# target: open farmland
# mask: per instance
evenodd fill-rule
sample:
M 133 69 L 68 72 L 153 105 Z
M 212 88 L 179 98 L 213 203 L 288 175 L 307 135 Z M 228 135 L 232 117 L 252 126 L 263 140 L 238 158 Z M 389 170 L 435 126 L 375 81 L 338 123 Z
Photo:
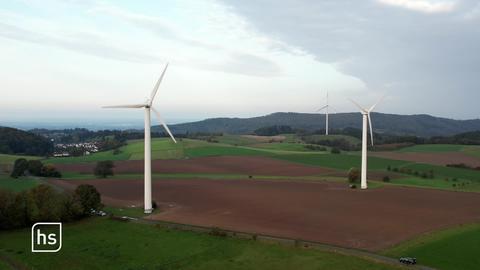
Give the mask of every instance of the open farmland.
M 371 250 L 380 250 L 425 232 L 458 224 L 480 220 L 480 210 L 477 206 L 480 202 L 480 196 L 474 193 L 462 193 L 423 189 L 406 188 L 390 186 L 364 191 L 348 189 L 344 184 L 329 182 L 306 182 L 235 180 L 160 180 L 152 182 L 154 198 L 161 207 L 161 212 L 151 217 L 169 221 L 207 226 L 214 226 L 229 229 L 323 242 L 348 247 Z M 143 196 L 143 180 L 112 180 L 50 180 L 51 183 L 67 189 L 73 189 L 76 185 L 86 183 L 95 185 L 102 194 L 106 202 L 121 206 L 134 204 L 141 205 Z

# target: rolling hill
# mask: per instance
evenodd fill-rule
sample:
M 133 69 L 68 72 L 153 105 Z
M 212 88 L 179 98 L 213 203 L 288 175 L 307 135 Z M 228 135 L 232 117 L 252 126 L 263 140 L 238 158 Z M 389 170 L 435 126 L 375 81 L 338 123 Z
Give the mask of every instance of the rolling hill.
M 53 150 L 53 145 L 51 141 L 43 137 L 30 132 L 23 131 L 18 129 L 6 127 L 0 127 L 0 154 L 18 154 L 38 156 L 45 156 L 50 154 Z
M 293 128 L 303 129 L 309 131 L 319 130 L 325 128 L 325 114 L 297 113 L 289 113 L 279 112 L 264 116 L 248 118 L 213 118 L 195 122 L 172 125 L 171 128 L 174 133 L 180 134 L 196 132 L 220 132 L 232 134 L 250 134 L 255 130 L 262 127 L 277 125 L 287 125 Z M 425 115 L 403 115 L 376 113 L 372 113 L 372 120 L 375 128 L 375 132 L 399 135 L 413 135 L 422 137 L 443 136 L 449 136 L 465 132 L 480 130 L 480 119 L 466 120 L 456 120 Z M 330 115 L 330 129 L 342 129 L 348 127 L 361 128 L 361 115 L 358 113 L 339 113 Z M 152 130 L 159 130 L 159 126 L 155 126 Z

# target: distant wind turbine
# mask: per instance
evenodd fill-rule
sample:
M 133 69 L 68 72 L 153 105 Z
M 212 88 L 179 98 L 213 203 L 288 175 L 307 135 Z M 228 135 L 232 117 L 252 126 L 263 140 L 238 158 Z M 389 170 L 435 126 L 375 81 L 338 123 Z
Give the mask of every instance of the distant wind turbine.
M 362 132 L 362 153 L 361 176 L 361 189 L 367 189 L 367 132 L 367 122 L 370 129 L 371 141 L 373 147 L 373 132 L 371 118 L 370 114 L 378 104 L 382 101 L 384 97 L 382 97 L 378 102 L 373 105 L 368 109 L 363 108 L 359 104 L 354 101 L 350 99 L 350 101 L 358 107 L 363 117 Z
M 326 101 L 326 105 L 325 105 L 316 111 L 318 112 L 321 111 L 325 109 L 326 111 L 325 110 L 326 121 L 325 125 L 326 127 L 325 131 L 325 135 L 329 135 L 329 109 L 332 108 L 335 112 L 335 110 L 329 103 L 329 95 L 327 90 Z
M 168 62 L 160 77 L 152 90 L 150 98 L 146 100 L 143 104 L 118 105 L 112 106 L 105 106 L 101 108 L 144 108 L 145 115 L 144 116 L 144 141 L 145 139 L 144 146 L 144 213 L 151 213 L 153 209 L 152 208 L 152 191 L 151 168 L 151 111 L 153 111 L 161 125 L 165 128 L 166 131 L 174 142 L 177 143 L 174 137 L 166 124 L 158 111 L 153 108 L 152 105 L 156 94 L 164 76 L 168 66 Z

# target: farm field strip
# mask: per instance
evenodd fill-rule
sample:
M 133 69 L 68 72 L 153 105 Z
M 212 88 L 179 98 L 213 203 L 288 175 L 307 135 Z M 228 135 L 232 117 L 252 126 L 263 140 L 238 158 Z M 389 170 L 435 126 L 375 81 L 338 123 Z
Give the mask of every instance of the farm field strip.
M 267 269 L 312 269 L 327 268 L 361 270 L 400 269 L 396 267 L 353 256 L 347 256 L 331 252 L 304 249 L 240 239 L 213 236 L 201 233 L 173 230 L 152 225 L 120 222 L 101 218 L 94 218 L 83 221 L 64 225 L 64 246 L 60 253 L 52 254 L 47 253 L 42 256 L 31 256 L 27 245 L 30 235 L 29 230 L 20 230 L 9 232 L 0 232 L 0 236 L 5 240 L 0 242 L 0 254 L 23 263 L 30 268 L 41 269 L 61 269 L 73 266 L 78 268 L 99 269 L 117 269 L 121 266 L 127 269 L 135 268 L 139 265 L 148 269 L 198 269 L 202 270 L 213 269 Z

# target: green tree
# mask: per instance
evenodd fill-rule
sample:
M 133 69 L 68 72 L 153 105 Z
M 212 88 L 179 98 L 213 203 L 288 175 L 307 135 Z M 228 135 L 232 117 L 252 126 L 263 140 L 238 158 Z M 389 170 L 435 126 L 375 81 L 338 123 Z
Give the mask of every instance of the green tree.
M 57 192 L 50 186 L 42 184 L 30 190 L 29 191 L 29 195 L 33 201 L 38 210 L 37 209 L 36 215 L 31 215 L 30 219 L 35 222 L 36 221 L 60 221 L 62 216 L 61 209 L 62 211 L 61 205 L 60 194 Z M 31 213 L 34 211 L 30 211 Z
M 105 178 L 110 175 L 111 176 L 113 176 L 114 172 L 113 171 L 114 165 L 112 161 L 98 161 L 94 169 L 94 175 L 95 175 L 99 177 Z
M 83 214 L 88 214 L 91 209 L 98 209 L 103 207 L 103 206 L 101 202 L 101 196 L 94 186 L 87 184 L 83 184 L 78 186 L 75 190 L 74 195 L 76 200 L 78 200 L 83 208 Z
M 10 176 L 14 178 L 17 178 L 24 175 L 25 172 L 28 168 L 28 162 L 26 159 L 22 158 L 18 159 L 14 162 L 14 164 L 13 169 Z
M 11 208 L 13 207 L 15 200 L 15 195 L 13 192 L 5 190 L 0 189 L 0 229 L 7 229 L 12 227 L 12 216 L 11 216 L 13 212 Z
M 41 176 L 42 171 L 42 167 L 44 166 L 42 162 L 38 160 L 30 160 L 28 161 L 28 165 L 27 167 L 28 171 L 31 175 L 40 176 Z
M 359 180 L 360 174 L 360 170 L 358 168 L 352 167 L 348 172 L 348 181 L 351 183 L 353 183 Z
M 62 216 L 61 217 L 62 221 L 72 221 L 80 218 L 84 213 L 85 212 L 83 207 L 78 197 L 76 196 L 72 196 L 69 194 L 62 194 L 61 199 L 60 197 L 61 203 L 61 212 Z
M 62 176 L 60 172 L 52 165 L 51 164 L 47 164 L 41 168 L 41 171 L 40 176 L 47 177 L 52 177 L 61 178 Z

